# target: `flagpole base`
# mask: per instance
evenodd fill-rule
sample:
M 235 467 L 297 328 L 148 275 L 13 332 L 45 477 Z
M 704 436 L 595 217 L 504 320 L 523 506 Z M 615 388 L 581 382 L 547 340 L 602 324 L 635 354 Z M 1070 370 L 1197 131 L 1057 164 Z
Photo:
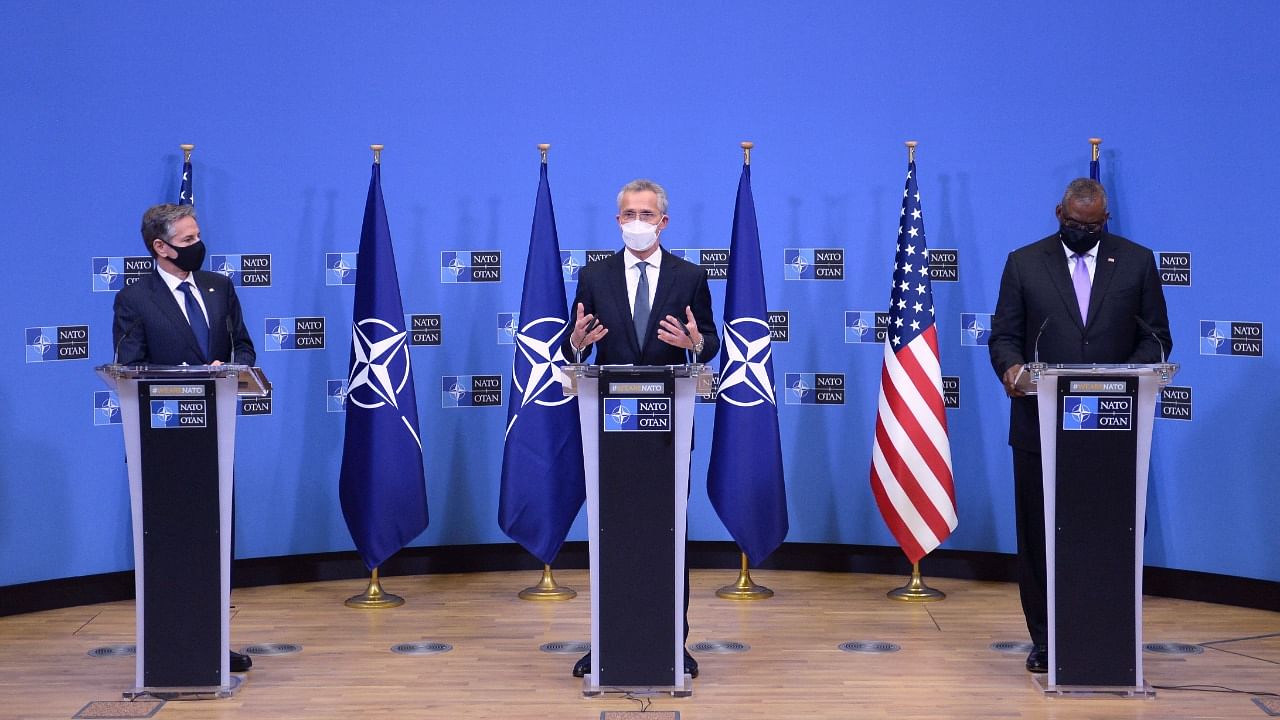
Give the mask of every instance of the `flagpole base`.
M 578 593 L 571 587 L 558 585 L 553 576 L 550 565 L 544 564 L 542 577 L 538 584 L 524 589 L 517 594 L 520 599 L 534 601 L 561 601 L 573 599 Z
M 943 600 L 947 597 L 944 592 L 927 586 L 920 575 L 918 563 L 914 563 L 910 581 L 905 585 L 887 592 L 886 596 L 892 599 L 907 602 L 931 602 Z
M 344 606 L 361 609 L 383 609 L 401 606 L 406 602 L 402 597 L 383 591 L 379 580 L 377 567 L 372 572 L 368 585 L 363 593 L 350 597 L 344 602 Z
M 754 583 L 749 573 L 747 556 L 743 554 L 739 577 L 734 584 L 721 587 L 716 592 L 717 597 L 729 600 L 763 600 L 774 596 L 774 591 L 767 587 Z

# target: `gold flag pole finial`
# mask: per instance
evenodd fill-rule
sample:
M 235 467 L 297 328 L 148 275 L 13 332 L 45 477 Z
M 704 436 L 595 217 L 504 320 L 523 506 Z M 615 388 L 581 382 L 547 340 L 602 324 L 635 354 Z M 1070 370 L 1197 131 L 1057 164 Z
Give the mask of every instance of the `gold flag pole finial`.
M 750 166 L 751 152 L 754 146 L 754 143 L 750 141 L 744 141 L 739 144 L 744 153 L 744 165 Z
M 549 149 L 551 146 L 547 143 L 542 143 L 537 145 L 540 152 L 541 160 L 541 164 L 547 164 L 548 154 Z
M 748 556 L 742 552 L 740 573 L 737 581 L 733 584 L 721 587 L 716 592 L 717 597 L 730 600 L 762 600 L 774 596 L 774 591 L 767 587 L 755 584 L 750 575 L 748 565 Z
M 1099 152 L 1102 139 L 1097 137 L 1092 137 L 1088 140 L 1092 147 L 1092 151 L 1091 160 L 1095 162 L 1099 160 Z
M 885 594 L 892 599 L 908 602 L 931 602 L 945 599 L 946 593 L 927 586 L 922 579 L 919 568 L 919 562 L 913 564 L 911 578 L 907 585 L 889 591 Z
M 915 150 L 919 143 L 913 140 L 911 141 L 907 141 L 904 143 L 908 150 L 908 155 L 909 163 L 915 162 L 914 161 Z
M 384 148 L 384 145 L 380 144 L 372 144 L 368 147 L 373 151 L 374 157 L 374 164 L 380 165 L 380 156 L 381 152 Z
M 558 585 L 552 574 L 552 570 L 550 564 L 544 564 L 542 577 L 538 584 L 526 588 L 518 593 L 519 598 L 525 600 L 569 600 L 577 596 L 576 591 L 572 587 Z M 545 149 L 543 153 L 545 158 Z
M 399 596 L 384 592 L 380 584 L 378 568 L 373 568 L 367 587 L 363 593 L 348 598 L 344 603 L 348 607 L 364 609 L 381 609 L 397 607 L 404 604 L 404 599 Z
M 190 163 L 191 154 L 195 146 L 192 144 L 181 144 L 180 147 L 184 154 L 184 163 Z

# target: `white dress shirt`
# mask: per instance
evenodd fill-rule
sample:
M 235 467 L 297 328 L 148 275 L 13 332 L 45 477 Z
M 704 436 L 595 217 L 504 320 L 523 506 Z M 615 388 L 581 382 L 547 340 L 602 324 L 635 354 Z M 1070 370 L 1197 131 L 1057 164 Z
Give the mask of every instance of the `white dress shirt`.
M 638 258 L 629 250 L 624 250 L 625 280 L 626 278 L 629 307 L 634 311 L 636 294 L 639 281 L 639 270 L 637 266 L 642 261 Z M 652 313 L 660 269 L 663 250 L 659 249 L 643 261 L 648 264 L 646 270 L 648 281 L 649 306 Z

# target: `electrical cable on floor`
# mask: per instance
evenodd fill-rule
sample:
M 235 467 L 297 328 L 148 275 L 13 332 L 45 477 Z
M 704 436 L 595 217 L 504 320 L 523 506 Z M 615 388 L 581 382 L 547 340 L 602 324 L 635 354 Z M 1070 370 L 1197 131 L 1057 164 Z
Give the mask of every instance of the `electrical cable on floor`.
M 1236 689 L 1218 685 L 1210 685 L 1190 684 L 1172 686 L 1152 685 L 1152 689 L 1165 690 L 1178 690 L 1219 693 L 1232 694 L 1244 694 L 1253 696 L 1272 697 L 1280 697 L 1280 693 L 1265 691 L 1253 691 Z

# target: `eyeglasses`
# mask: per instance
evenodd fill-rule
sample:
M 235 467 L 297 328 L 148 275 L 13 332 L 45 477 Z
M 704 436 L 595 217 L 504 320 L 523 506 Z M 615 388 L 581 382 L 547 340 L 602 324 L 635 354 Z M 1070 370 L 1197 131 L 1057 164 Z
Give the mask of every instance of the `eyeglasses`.
M 662 213 L 656 213 L 649 211 L 638 212 L 633 210 L 629 210 L 620 213 L 620 217 L 627 222 L 631 222 L 638 219 L 649 224 L 654 224 L 662 217 Z
M 1064 214 L 1062 220 L 1062 225 L 1070 229 L 1080 230 L 1089 233 L 1096 233 L 1102 231 L 1106 225 L 1106 221 L 1095 223 L 1083 223 L 1069 217 Z

